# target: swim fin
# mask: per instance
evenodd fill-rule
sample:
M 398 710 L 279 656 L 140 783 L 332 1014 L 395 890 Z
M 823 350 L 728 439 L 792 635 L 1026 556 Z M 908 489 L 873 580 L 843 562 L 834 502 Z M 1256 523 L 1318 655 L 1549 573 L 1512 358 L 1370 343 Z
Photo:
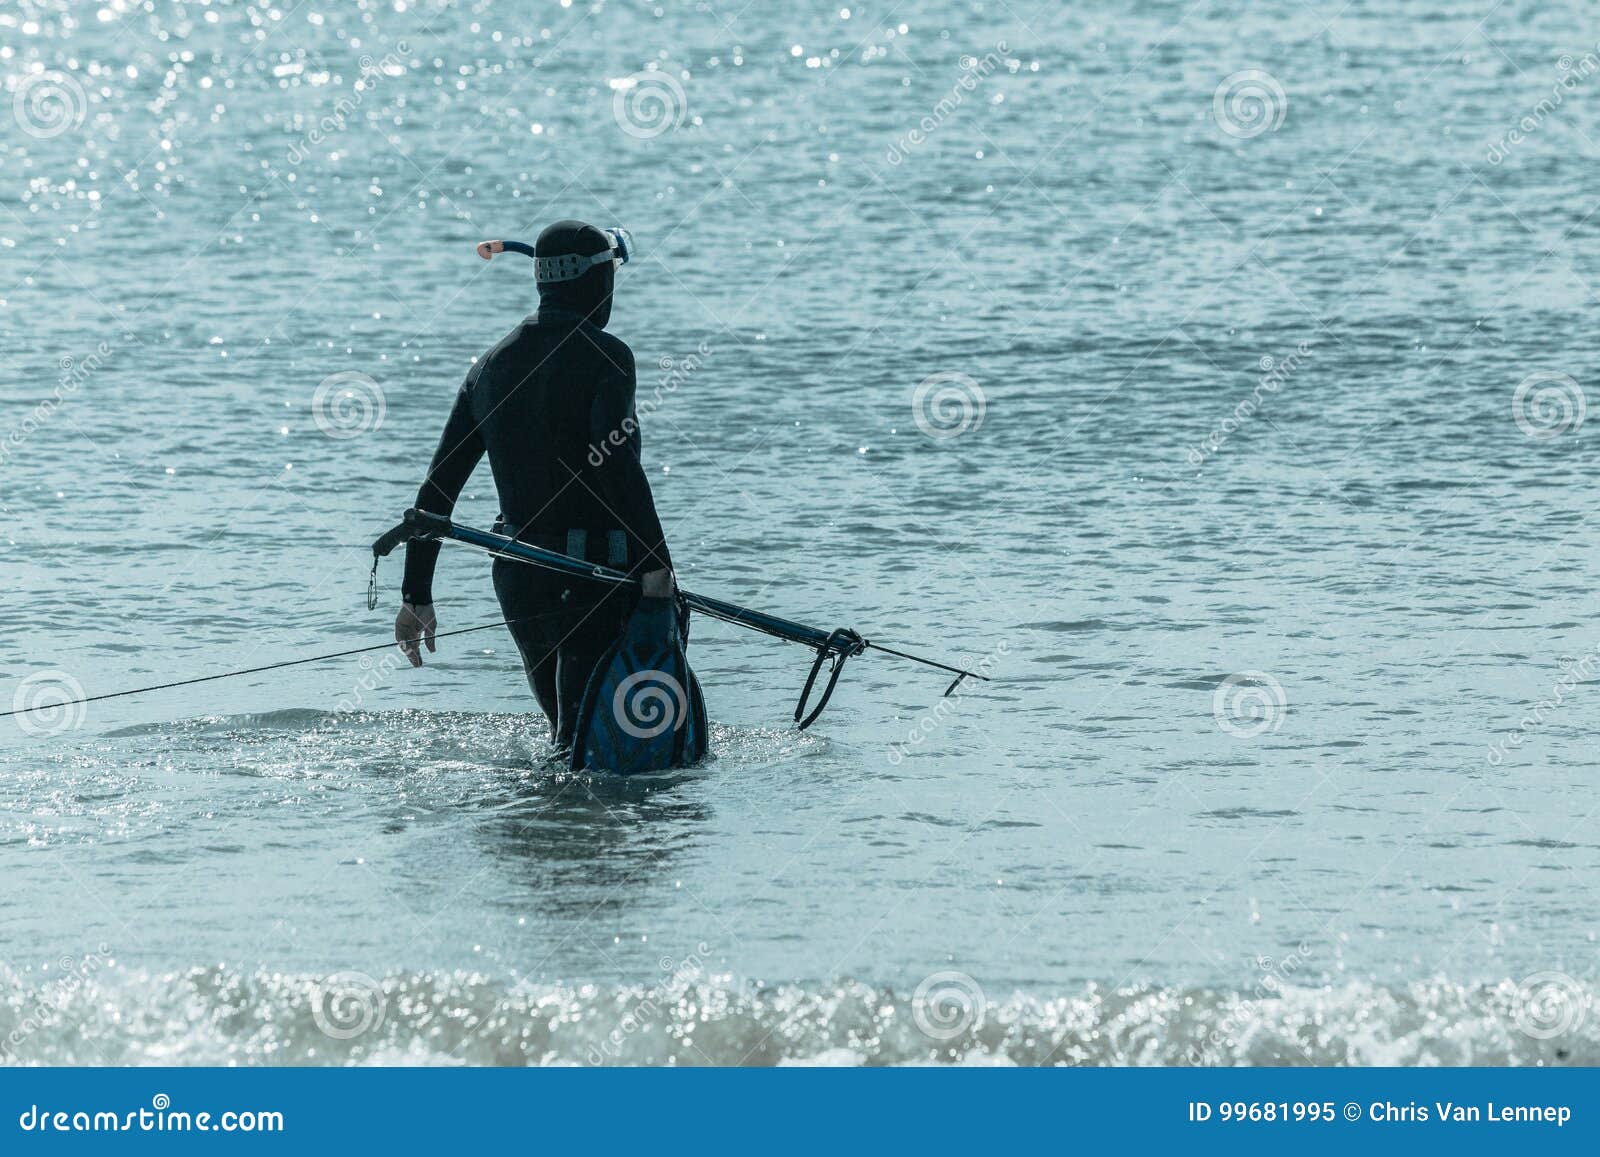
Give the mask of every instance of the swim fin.
M 688 606 L 665 599 L 640 599 L 622 634 L 601 659 L 584 692 L 572 745 L 571 769 L 631 774 L 687 767 L 702 758 L 708 749 L 709 730 L 702 692 L 686 658 Z

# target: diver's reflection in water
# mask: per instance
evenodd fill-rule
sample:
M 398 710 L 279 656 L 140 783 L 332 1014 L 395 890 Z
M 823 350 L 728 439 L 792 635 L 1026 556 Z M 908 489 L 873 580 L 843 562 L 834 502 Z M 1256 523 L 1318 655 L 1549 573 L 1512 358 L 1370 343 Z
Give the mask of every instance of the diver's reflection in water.
M 669 871 L 673 857 L 694 846 L 702 822 L 710 813 L 694 796 L 693 785 L 708 773 L 703 767 L 685 771 L 628 777 L 602 773 L 577 773 L 544 769 L 507 786 L 502 801 L 473 825 L 490 853 L 503 858 L 514 873 L 511 883 L 526 885 L 527 899 L 551 915 L 601 912 L 623 907 L 642 890 L 637 885 Z

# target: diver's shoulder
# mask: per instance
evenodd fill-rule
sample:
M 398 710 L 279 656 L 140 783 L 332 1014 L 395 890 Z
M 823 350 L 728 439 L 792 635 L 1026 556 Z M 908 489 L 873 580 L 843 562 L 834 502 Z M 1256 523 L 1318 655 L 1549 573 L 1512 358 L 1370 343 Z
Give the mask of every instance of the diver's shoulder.
M 631 379 L 635 372 L 635 362 L 633 352 L 624 340 L 586 320 L 579 325 L 578 329 L 590 346 L 609 367 L 621 372 L 626 378 Z
M 597 346 L 620 363 L 624 361 L 630 366 L 633 362 L 633 354 L 631 348 L 623 339 L 595 325 L 591 322 L 586 321 L 581 324 L 583 330 Z
M 520 321 L 500 338 L 498 342 L 487 351 L 479 361 L 479 366 L 490 366 L 501 362 L 518 363 L 533 352 L 531 347 L 540 340 L 536 317 L 529 316 Z
M 574 338 L 598 352 L 614 365 L 631 372 L 634 367 L 634 354 L 625 341 L 587 320 L 578 320 L 561 325 L 541 324 L 538 314 L 523 319 L 480 359 L 480 364 L 503 362 L 513 369 L 530 357 L 543 358 L 563 345 L 570 347 Z
M 529 340 L 536 326 L 536 318 L 528 317 L 521 321 L 502 336 L 484 355 L 483 361 L 491 361 Z

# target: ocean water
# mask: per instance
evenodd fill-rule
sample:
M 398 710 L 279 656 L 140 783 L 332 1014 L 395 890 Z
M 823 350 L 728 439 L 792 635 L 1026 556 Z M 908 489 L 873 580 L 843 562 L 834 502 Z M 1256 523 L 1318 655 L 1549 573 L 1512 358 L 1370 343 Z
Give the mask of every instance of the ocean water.
M 0 4 L 0 486 L 6 638 L 0 704 L 46 708 L 0 724 L 0 1059 L 13 1063 L 1600 1064 L 1594 715 L 1600 702 L 1593 390 L 1600 59 L 1588 6 L 1569 2 L 959 3 L 721 5 L 443 3 L 10 3 Z M 613 329 L 637 352 L 647 466 L 685 587 L 988 670 L 948 701 L 941 676 L 878 654 L 852 661 L 828 714 L 802 735 L 787 724 L 809 653 L 702 620 L 690 648 L 715 724 L 714 759 L 683 774 L 636 780 L 557 773 L 503 631 L 448 638 L 420 672 L 381 653 L 101 703 L 82 697 L 384 641 L 397 597 L 398 560 L 382 570 L 380 611 L 366 611 L 367 545 L 411 500 L 460 377 L 535 301 L 527 264 L 472 255 L 481 238 L 522 237 L 564 215 L 629 226 L 643 259 L 621 272 Z M 443 630 L 498 620 L 485 559 L 447 547 L 436 589 Z M 486 526 L 497 509 L 485 468 L 457 516 Z

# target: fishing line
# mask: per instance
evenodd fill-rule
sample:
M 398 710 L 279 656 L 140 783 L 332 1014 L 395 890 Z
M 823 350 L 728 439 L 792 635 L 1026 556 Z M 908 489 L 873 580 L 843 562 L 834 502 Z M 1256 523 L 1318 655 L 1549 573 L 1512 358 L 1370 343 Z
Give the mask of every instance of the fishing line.
M 85 704 L 236 677 L 396 648 L 397 642 L 381 644 L 280 662 L 222 673 L 81 698 L 72 698 L 72 704 Z M 432 637 L 439 639 L 507 626 L 524 620 L 520 618 L 438 633 Z M 42 704 L 0 712 L 0 717 L 24 715 L 63 704 Z M 423 640 L 420 635 L 416 641 L 420 644 Z
M 829 634 L 765 614 L 679 590 L 679 598 L 703 614 L 786 641 L 802 643 L 816 650 L 815 660 L 794 715 L 802 730 L 816 719 L 831 696 L 846 659 L 870 649 L 952 674 L 956 677 L 943 694 L 948 698 L 966 678 L 988 681 L 989 677 L 969 668 L 957 667 L 866 640 L 854 631 L 840 629 Z M 369 610 L 376 605 L 378 560 L 419 528 L 429 537 L 446 537 L 487 550 L 491 555 L 576 577 L 590 578 L 622 586 L 638 586 L 638 579 L 500 536 L 452 525 L 447 518 L 408 510 L 407 519 L 374 544 L 374 560 L 369 582 Z M 389 642 L 80 698 L 73 696 L 72 704 L 88 704 L 388 650 L 399 645 Z M 832 668 L 820 702 L 808 716 L 803 713 L 824 659 L 832 659 Z M 526 616 L 434 634 L 434 640 L 511 626 L 525 620 Z M 26 715 L 58 704 L 39 704 L 0 711 L 0 718 Z

